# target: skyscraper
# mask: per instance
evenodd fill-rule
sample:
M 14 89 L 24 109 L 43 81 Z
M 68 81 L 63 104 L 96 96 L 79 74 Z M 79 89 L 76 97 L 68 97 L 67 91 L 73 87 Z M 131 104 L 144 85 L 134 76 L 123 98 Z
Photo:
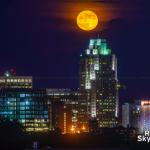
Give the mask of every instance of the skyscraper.
M 78 97 L 78 93 L 69 89 L 46 89 L 47 95 L 52 105 L 52 109 L 51 113 L 52 119 L 52 126 L 54 130 L 57 129 L 61 129 L 61 130 L 63 134 L 71 132 L 72 134 L 72 132 L 76 132 L 77 122 L 77 115 Z M 73 128 L 73 131 L 72 130 Z
M 140 124 L 141 122 L 140 127 L 140 131 L 143 132 L 145 130 L 150 130 L 150 100 L 141 100 L 141 113 Z
M 117 61 L 116 56 L 112 53 L 110 48 L 108 48 L 106 40 L 98 38 L 99 39 L 92 39 L 90 40 L 88 49 L 84 50 L 82 54 L 80 56 L 80 89 L 79 108 L 79 122 L 86 122 L 86 120 L 91 120 L 96 118 L 98 122 L 98 126 L 101 127 L 111 127 L 115 126 L 117 122 L 116 119 L 118 116 L 118 88 L 117 67 Z
M 130 126 L 130 117 L 131 119 L 130 114 L 131 114 L 130 111 L 131 110 L 130 107 L 131 107 L 129 103 L 126 103 L 122 105 L 122 125 L 123 127 L 127 127 Z
M 137 131 L 139 131 L 140 123 L 141 105 L 140 107 L 139 100 L 135 100 L 137 101 L 133 101 L 132 103 L 127 102 L 122 105 L 122 126 L 126 128 L 129 127 L 133 127 L 137 129 Z
M 5 118 L 7 118 L 11 120 L 17 119 L 24 127 L 26 131 L 31 132 L 41 132 L 48 131 L 52 129 L 51 123 L 50 112 L 49 113 L 51 105 L 51 104 L 48 103 L 48 98 L 46 95 L 46 90 L 40 89 L 36 90 L 32 89 L 15 89 L 11 88 L 13 89 L 1 89 L 0 92 L 0 117 Z

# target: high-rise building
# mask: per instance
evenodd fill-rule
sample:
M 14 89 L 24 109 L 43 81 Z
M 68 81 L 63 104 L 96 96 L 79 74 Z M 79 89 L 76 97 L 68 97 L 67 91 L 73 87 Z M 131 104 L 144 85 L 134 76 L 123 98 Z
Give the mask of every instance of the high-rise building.
M 70 89 L 46 89 L 47 93 L 47 97 L 48 96 L 50 101 L 52 104 L 52 109 L 51 113 L 52 119 L 52 126 L 54 130 L 58 128 L 62 130 L 60 131 L 65 134 L 66 133 L 72 132 L 72 128 L 75 132 L 75 130 L 77 127 L 77 114 L 78 96 L 78 92 L 71 91 Z
M 5 75 L 0 76 L 0 89 L 13 88 L 17 88 L 15 89 L 20 88 L 27 88 L 31 89 L 32 87 L 32 77 L 30 76 L 17 76 L 13 74 L 9 71 L 5 71 L 4 74 Z
M 134 127 L 138 133 L 140 131 L 141 121 L 141 113 L 142 115 L 141 106 L 141 101 L 139 100 L 133 100 L 135 101 L 129 102 L 131 103 L 127 102 L 122 105 L 122 126 L 126 128 L 129 127 Z
M 64 102 L 60 101 L 52 101 L 52 108 L 51 106 L 52 110 L 51 112 L 52 114 L 52 125 L 53 129 L 57 131 L 58 130 L 60 130 L 62 134 L 63 133 L 64 134 L 69 133 L 71 132 L 72 124 L 72 105 L 66 104 Z
M 118 88 L 117 67 L 117 61 L 116 56 L 112 53 L 110 48 L 108 48 L 106 40 L 98 38 L 99 39 L 92 39 L 90 40 L 88 49 L 84 50 L 82 54 L 80 56 L 80 86 L 79 107 L 79 122 L 87 122 L 87 120 L 91 120 L 96 118 L 98 121 L 98 126 L 101 127 L 112 127 L 116 126 L 117 121 L 116 119 L 118 116 Z M 85 117 L 80 117 L 80 116 L 84 116 Z
M 131 107 L 129 103 L 124 103 L 122 106 L 122 126 L 126 128 L 126 127 L 130 126 L 131 112 L 131 108 L 129 107 Z
M 41 90 L 25 89 L 1 89 L 0 92 L 0 116 L 4 118 L 7 118 L 11 120 L 17 119 L 24 127 L 26 131 L 33 132 L 42 132 L 46 131 L 51 130 L 51 119 L 49 116 L 50 112 L 48 111 L 52 110 L 48 107 L 51 107 L 48 102 L 48 101 L 45 90 Z
M 143 132 L 145 130 L 150 130 L 150 100 L 141 100 L 141 110 L 140 125 L 140 131 Z

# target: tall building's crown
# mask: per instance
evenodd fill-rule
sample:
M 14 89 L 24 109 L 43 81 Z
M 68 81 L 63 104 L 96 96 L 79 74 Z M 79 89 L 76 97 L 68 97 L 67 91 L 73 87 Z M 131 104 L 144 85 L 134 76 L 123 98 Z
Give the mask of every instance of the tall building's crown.
M 90 39 L 89 46 L 89 47 L 86 51 L 86 55 L 110 55 L 111 53 L 111 49 L 108 48 L 107 43 L 105 39 L 101 39 L 99 38 L 97 39 Z

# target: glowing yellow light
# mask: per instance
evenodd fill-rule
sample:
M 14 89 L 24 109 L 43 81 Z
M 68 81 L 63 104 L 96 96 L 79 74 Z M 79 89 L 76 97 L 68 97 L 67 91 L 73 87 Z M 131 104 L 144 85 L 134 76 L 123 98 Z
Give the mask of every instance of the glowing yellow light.
M 71 127 L 71 131 L 75 131 L 74 127 Z
M 85 130 L 86 129 L 84 125 L 82 128 L 82 130 Z
M 78 129 L 77 133 L 79 134 L 80 132 Z
M 77 17 L 77 25 L 78 25 L 80 29 L 87 31 L 93 30 L 98 24 L 98 18 L 96 14 L 92 11 L 88 10 L 86 10 L 81 12 L 80 12 Z

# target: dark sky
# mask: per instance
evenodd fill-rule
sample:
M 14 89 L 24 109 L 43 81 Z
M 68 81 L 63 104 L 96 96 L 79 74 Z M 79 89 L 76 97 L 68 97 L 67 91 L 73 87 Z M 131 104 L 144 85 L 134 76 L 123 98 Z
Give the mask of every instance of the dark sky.
M 146 98 L 150 97 L 150 12 L 148 0 L 80 0 L 6 0 L 0 3 L 0 70 L 7 68 L 15 68 L 18 75 L 33 75 L 40 86 L 47 86 L 51 88 L 78 88 L 78 70 L 79 56 L 82 51 L 87 48 L 89 38 L 96 38 L 98 34 L 103 38 L 107 39 L 109 44 L 113 51 L 117 55 L 118 61 L 118 71 L 120 82 L 126 85 L 126 89 L 121 91 L 121 98 L 124 100 L 128 100 L 134 98 Z M 79 12 L 87 9 L 93 10 L 98 15 L 100 22 L 95 30 L 88 32 L 81 31 L 76 24 L 75 18 Z

